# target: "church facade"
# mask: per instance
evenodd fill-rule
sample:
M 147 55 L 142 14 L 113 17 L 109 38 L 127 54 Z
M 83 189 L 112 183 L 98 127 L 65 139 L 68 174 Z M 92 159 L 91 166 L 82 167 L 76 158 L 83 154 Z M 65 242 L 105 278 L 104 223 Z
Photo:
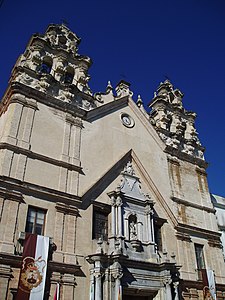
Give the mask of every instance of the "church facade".
M 17 60 L 0 107 L 0 298 L 10 300 L 16 299 L 22 261 L 25 233 L 48 236 L 50 240 L 44 299 L 53 299 L 57 284 L 59 288 L 59 300 L 85 299 L 100 300 L 134 299 L 143 300 L 214 299 L 204 293 L 204 270 L 209 269 L 214 271 L 218 299 L 225 299 L 225 273 L 223 253 L 215 212 L 208 189 L 204 148 L 201 144 L 194 125 L 196 114 L 185 110 L 182 102 L 183 94 L 167 80 L 159 85 L 149 106 L 150 114 L 145 110 L 140 96 L 135 102 L 128 82 L 121 81 L 114 89 L 109 82 L 104 93 L 92 93 L 88 84 L 89 79 L 88 70 L 92 63 L 90 58 L 78 54 L 79 38 L 64 25 L 49 25 L 45 33 L 32 36 L 24 53 Z

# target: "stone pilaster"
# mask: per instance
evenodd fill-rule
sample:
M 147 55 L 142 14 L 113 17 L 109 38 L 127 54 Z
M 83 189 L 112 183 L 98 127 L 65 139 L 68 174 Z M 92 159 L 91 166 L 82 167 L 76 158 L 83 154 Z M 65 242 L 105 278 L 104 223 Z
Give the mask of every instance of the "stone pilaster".
M 68 114 L 66 116 L 64 128 L 64 135 L 62 149 L 62 153 L 61 157 L 62 161 L 69 163 L 73 165 L 80 166 L 80 152 L 81 136 L 82 122 L 80 119 L 72 117 Z M 77 171 L 65 169 L 66 168 L 61 167 L 60 174 L 59 185 L 59 189 L 63 191 L 77 195 L 78 193 L 78 180 L 79 174 Z
M 56 260 L 74 264 L 76 263 L 75 247 L 76 239 L 76 230 L 78 213 L 79 213 L 76 207 L 69 206 L 62 203 L 56 203 L 56 220 L 55 225 L 54 242 L 57 246 L 57 250 L 54 255 L 54 259 Z
M 60 299 L 65 300 L 71 299 L 71 300 L 75 299 L 75 289 L 76 283 L 75 276 L 72 274 L 63 274 L 61 278 L 60 296 Z
M 9 284 L 10 279 L 12 275 L 12 272 L 10 267 L 6 265 L 0 265 L 0 299 L 7 299 L 7 296 Z
M 18 214 L 19 206 L 22 200 L 16 199 L 4 199 L 2 209 L 1 223 L 0 230 L 0 252 L 14 253 L 15 244 L 15 237 L 17 225 L 17 218 Z

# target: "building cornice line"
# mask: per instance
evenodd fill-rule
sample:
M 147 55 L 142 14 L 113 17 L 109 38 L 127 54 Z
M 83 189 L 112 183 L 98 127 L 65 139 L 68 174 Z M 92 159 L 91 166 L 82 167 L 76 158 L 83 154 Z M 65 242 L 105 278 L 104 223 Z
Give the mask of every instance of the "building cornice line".
M 69 113 L 74 116 L 77 116 L 82 118 L 86 115 L 87 111 L 77 106 L 72 103 L 65 102 L 50 95 L 46 93 L 33 88 L 18 82 L 12 82 L 7 91 L 0 106 L 0 111 L 5 108 L 3 107 L 9 103 L 10 103 L 12 95 L 18 93 L 26 97 L 34 99 L 38 102 L 42 103 L 46 105 L 60 110 Z M 78 94 L 82 94 L 84 98 L 87 98 L 91 96 L 84 94 L 80 92 L 78 92 Z M 13 102 L 16 102 L 15 98 L 13 98 Z
M 51 271 L 60 272 L 67 274 L 74 274 L 78 276 L 83 276 L 83 273 L 81 269 L 81 266 L 77 264 L 70 264 L 62 262 L 53 261 L 49 261 L 48 264 L 48 269 L 49 267 Z M 12 267 L 20 268 L 22 265 L 22 256 L 15 255 L 6 253 L 0 253 L 0 263 L 6 265 L 4 264 L 8 264 Z
M 24 195 L 35 196 L 39 197 L 42 199 L 57 203 L 58 202 L 60 202 L 69 205 L 80 207 L 81 201 L 80 197 L 75 195 L 66 193 L 61 191 L 34 184 L 23 181 L 18 180 L 7 176 L 0 176 L 0 185 L 2 189 L 2 191 L 5 191 L 5 195 L 11 191 L 16 191 L 14 192 L 20 193 Z
M 147 185 L 150 189 L 150 190 L 154 192 L 155 196 L 155 198 L 159 201 L 161 205 L 164 209 L 166 213 L 171 221 L 173 225 L 173 226 L 177 226 L 178 222 L 175 215 L 174 214 L 170 208 L 168 204 L 165 200 L 151 178 L 146 170 L 142 164 L 133 150 L 131 154 L 134 160 L 137 165 L 139 171 L 143 176 Z
M 186 200 L 180 198 L 174 197 L 176 196 L 171 196 L 171 199 L 175 202 L 180 204 L 184 204 L 185 206 L 189 206 L 197 209 L 207 211 L 205 212 L 215 213 L 215 209 L 213 208 L 208 207 L 193 203 L 190 202 Z
M 171 146 L 167 145 L 165 148 L 164 152 L 176 157 L 181 160 L 186 161 L 198 166 L 206 169 L 208 165 L 208 163 L 200 158 L 194 157 L 186 153 L 180 151 Z M 205 171 L 204 174 L 206 174 Z
M 16 153 L 24 155 L 32 159 L 35 159 L 52 164 L 56 166 L 58 166 L 71 170 L 79 172 L 81 174 L 83 174 L 82 168 L 80 165 L 76 165 L 60 160 L 52 158 L 48 156 L 43 155 L 32 151 L 28 149 L 23 148 L 18 146 L 3 142 L 0 142 L 0 149 L 5 149 L 10 150 Z
M 86 120 L 90 122 L 102 117 L 126 106 L 127 106 L 128 100 L 128 96 L 126 96 L 124 97 L 105 104 L 101 106 L 95 108 L 87 112 L 86 116 Z
M 24 203 L 24 199 L 22 193 L 12 190 L 8 190 L 2 187 L 0 187 L 0 197 L 14 201 L 21 203 Z
M 208 240 L 215 240 L 220 241 L 220 236 L 222 235 L 218 232 L 202 228 L 193 226 L 191 225 L 179 223 L 178 224 L 175 228 L 176 229 L 178 233 L 183 233 L 188 234 L 191 236 L 199 236 L 204 238 Z
M 146 116 L 140 109 L 132 99 L 131 100 L 130 98 L 128 103 L 130 107 L 135 114 L 136 116 L 141 122 L 153 138 L 154 140 L 157 144 L 163 150 L 165 149 L 165 145 L 159 137 L 158 135 L 152 126 L 149 120 L 149 119 L 146 118 Z

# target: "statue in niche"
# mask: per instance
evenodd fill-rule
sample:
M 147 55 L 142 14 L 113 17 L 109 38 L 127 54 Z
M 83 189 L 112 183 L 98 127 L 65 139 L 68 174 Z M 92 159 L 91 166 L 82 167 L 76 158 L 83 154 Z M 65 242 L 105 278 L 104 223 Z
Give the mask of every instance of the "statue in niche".
M 132 240 L 136 240 L 137 238 L 137 220 L 136 215 L 131 215 L 129 218 L 129 239 Z

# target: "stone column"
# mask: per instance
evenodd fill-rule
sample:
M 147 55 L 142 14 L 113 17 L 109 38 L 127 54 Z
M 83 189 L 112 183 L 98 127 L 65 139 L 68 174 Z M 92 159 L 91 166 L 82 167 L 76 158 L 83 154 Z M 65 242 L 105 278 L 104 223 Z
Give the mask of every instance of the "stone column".
M 111 198 L 111 204 L 112 208 L 111 215 L 111 232 L 112 230 L 111 234 L 113 238 L 114 237 L 116 236 L 116 213 L 115 202 L 115 198 L 113 195 Z
M 96 275 L 95 273 L 95 300 L 102 300 L 102 281 L 101 283 L 102 278 L 101 273 L 97 273 Z
M 95 300 L 95 284 L 94 271 L 92 268 L 90 271 L 90 292 L 89 299 L 91 300 Z
M 146 221 L 146 231 L 145 229 L 146 234 L 146 238 L 148 242 L 153 242 L 152 235 L 151 216 L 150 218 L 151 209 L 149 205 L 147 205 L 146 209 L 145 207 Z
M 118 220 L 117 218 L 118 226 L 118 231 L 117 233 L 119 237 L 122 237 L 123 236 L 123 232 L 122 217 L 122 200 L 120 196 L 117 196 L 117 200 L 116 201 L 117 206 Z
M 94 268 L 95 287 L 95 300 L 102 300 L 102 269 L 101 262 L 100 260 L 96 260 L 94 263 L 95 267 Z M 98 257 L 97 259 L 99 259 Z
M 151 241 L 155 243 L 155 239 L 154 228 L 154 217 L 153 219 L 154 213 L 152 209 L 150 213 L 150 218 L 151 232 Z
M 111 300 L 110 293 L 110 270 L 111 269 L 107 268 L 104 273 L 105 277 L 104 276 L 103 289 L 103 299 L 106 300 Z

